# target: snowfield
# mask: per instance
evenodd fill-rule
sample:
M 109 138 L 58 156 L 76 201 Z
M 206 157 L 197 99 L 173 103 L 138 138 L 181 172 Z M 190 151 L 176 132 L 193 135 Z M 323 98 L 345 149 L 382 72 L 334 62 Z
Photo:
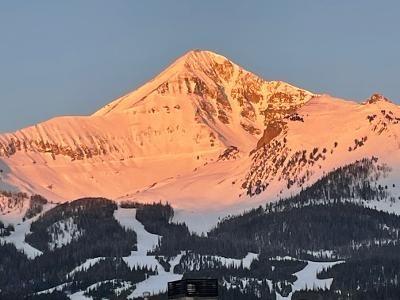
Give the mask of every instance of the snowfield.
M 137 284 L 136 288 L 132 294 L 127 299 L 133 299 L 136 297 L 144 296 L 143 295 L 144 292 L 149 292 L 154 295 L 167 291 L 168 287 L 168 282 L 174 281 L 182 279 L 183 275 L 179 274 L 174 274 L 173 270 L 180 260 L 183 254 L 181 254 L 171 260 L 170 263 L 171 267 L 170 272 L 166 272 L 160 264 L 160 268 L 157 268 L 158 272 L 158 275 L 151 276 L 146 280 Z
M 153 250 L 158 245 L 159 239 L 162 237 L 150 233 L 145 230 L 143 225 L 136 218 L 136 209 L 123 208 L 119 207 L 114 214 L 115 219 L 124 227 L 135 231 L 137 235 L 137 251 L 132 251 L 131 255 L 123 258 L 130 268 L 137 266 L 146 266 L 157 270 L 159 274 L 150 277 L 144 281 L 137 284 L 135 290 L 129 297 L 130 300 L 136 297 L 142 296 L 144 292 L 149 292 L 153 294 L 157 294 L 166 291 L 168 282 L 178 280 L 182 278 L 182 275 L 173 273 L 174 268 L 179 262 L 182 256 L 182 254 L 174 258 L 169 262 L 171 266 L 170 272 L 166 272 L 162 265 L 158 261 L 155 256 L 147 255 L 147 252 Z
M 14 211 L 10 213 L 0 216 L 0 220 L 6 225 L 11 224 L 15 227 L 15 231 L 12 231 L 10 236 L 0 237 L 0 242 L 10 243 L 14 244 L 17 249 L 22 251 L 29 259 L 33 259 L 38 256 L 42 255 L 42 252 L 25 242 L 25 236 L 30 233 L 30 229 L 31 223 L 38 219 L 40 215 L 54 207 L 54 204 L 46 204 L 43 208 L 42 213 L 33 218 L 23 221 L 24 216 L 27 208 L 27 203 L 30 201 L 26 201 L 25 208 L 19 211 Z
M 114 218 L 119 222 L 122 227 L 135 231 L 137 236 L 137 250 L 135 254 L 146 255 L 148 251 L 153 250 L 158 244 L 159 240 L 161 236 L 149 233 L 145 230 L 143 225 L 136 218 L 136 209 L 124 208 L 119 207 L 114 213 Z
M 307 265 L 304 269 L 294 274 L 298 278 L 292 285 L 292 291 L 287 297 L 283 297 L 276 292 L 277 300 L 288 300 L 292 299 L 292 296 L 295 291 L 305 290 L 309 289 L 310 290 L 315 290 L 320 289 L 325 290 L 329 290 L 333 280 L 333 278 L 327 279 L 318 279 L 317 276 L 320 272 L 333 266 L 337 264 L 344 263 L 344 261 L 330 262 L 320 262 L 306 261 Z
M 99 257 L 97 258 L 92 258 L 87 260 L 82 264 L 73 269 L 67 276 L 67 277 L 71 277 L 72 276 L 76 273 L 78 272 L 85 271 L 92 267 L 96 264 L 100 262 L 106 258 L 104 257 Z
M 15 227 L 15 231 L 10 234 L 12 235 L 9 236 L 0 238 L 3 242 L 10 243 L 14 244 L 17 249 L 22 251 L 29 259 L 33 259 L 37 256 L 43 255 L 42 254 L 42 252 L 25 242 L 25 236 L 30 233 L 30 227 L 31 223 L 35 220 L 32 219 L 27 221 L 19 223 L 13 226 Z
M 252 253 L 248 253 L 243 259 L 237 259 L 227 258 L 219 256 L 210 256 L 214 259 L 221 262 L 223 266 L 230 267 L 239 268 L 241 265 L 244 268 L 250 269 L 250 266 L 253 261 L 258 259 L 259 255 L 259 254 Z
M 333 278 L 325 279 L 318 279 L 317 275 L 324 270 L 332 267 L 337 264 L 344 263 L 344 261 L 328 262 L 323 262 L 305 261 L 307 264 L 303 269 L 298 272 L 293 274 L 297 277 L 293 284 L 289 283 L 292 289 L 288 296 L 284 297 L 277 291 L 275 292 L 277 300 L 288 300 L 292 299 L 293 294 L 297 291 L 304 290 L 315 290 L 319 289 L 326 290 L 330 289 L 331 283 L 332 285 Z M 234 282 L 240 281 L 243 287 L 246 287 L 250 281 L 256 281 L 260 283 L 262 281 L 249 278 L 235 278 Z M 238 288 L 237 284 L 233 284 L 224 280 L 223 285 L 229 289 Z M 280 260 L 295 260 L 297 259 L 287 256 L 285 257 L 276 257 L 273 259 Z M 273 288 L 273 282 L 267 279 L 266 281 L 271 291 Z

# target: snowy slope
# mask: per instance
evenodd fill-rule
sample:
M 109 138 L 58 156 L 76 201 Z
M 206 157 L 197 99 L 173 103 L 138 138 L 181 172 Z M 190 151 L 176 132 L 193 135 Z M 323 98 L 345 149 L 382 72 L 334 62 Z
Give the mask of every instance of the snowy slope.
M 329 290 L 333 281 L 333 278 L 325 279 L 320 279 L 316 276 L 322 271 L 330 268 L 337 264 L 344 263 L 344 261 L 328 262 L 322 262 L 306 261 L 307 265 L 300 271 L 294 274 L 297 278 L 296 281 L 291 284 L 292 290 L 287 297 L 282 297 L 277 291 L 276 294 L 278 300 L 288 300 L 292 299 L 292 295 L 297 291 L 306 290 Z
M 354 162 L 363 158 L 377 157 L 381 164 L 386 164 L 391 170 L 385 179 L 381 183 L 392 187 L 400 177 L 400 107 L 386 100 L 379 95 L 375 95 L 367 102 L 361 104 L 331 97 L 327 95 L 314 98 L 282 123 L 282 132 L 267 145 L 259 149 L 252 157 L 252 165 L 243 182 L 243 186 L 247 189 L 248 193 L 257 197 L 258 193 L 262 192 L 262 196 L 268 195 L 273 198 L 282 197 L 290 193 L 294 194 L 302 188 L 311 184 L 323 175 L 340 166 Z M 400 194 L 397 187 L 391 191 L 396 199 Z
M 399 213 L 399 201 L 395 201 L 400 195 L 398 183 L 400 176 L 400 107 L 378 95 L 374 95 L 365 103 L 358 103 L 324 95 L 313 98 L 295 112 L 287 115 L 279 121 L 280 132 L 271 135 L 268 126 L 264 136 L 260 140 L 265 143 L 257 149 L 255 145 L 252 154 L 237 153 L 199 167 L 184 176 L 168 179 L 130 194 L 121 198 L 139 201 L 169 201 L 177 210 L 176 220 L 186 222 L 192 230 L 199 232 L 208 230 L 220 217 L 240 212 L 251 207 L 255 207 L 269 200 L 275 200 L 295 194 L 303 188 L 309 186 L 324 175 L 337 168 L 365 158 L 377 157 L 380 165 L 386 165 L 390 169 L 384 176 L 375 182 L 388 187 L 391 198 L 379 203 L 369 203 L 369 207 L 377 207 L 386 211 Z
M 33 259 L 38 256 L 43 255 L 41 251 L 33 247 L 25 241 L 25 236 L 29 234 L 30 232 L 31 223 L 37 220 L 41 215 L 55 206 L 52 204 L 48 204 L 44 205 L 43 210 L 40 214 L 30 219 L 25 219 L 25 214 L 28 208 L 28 201 L 25 201 L 21 207 L 17 207 L 20 209 L 13 210 L 9 212 L 3 213 L 0 217 L 1 221 L 8 226 L 9 224 L 13 225 L 15 230 L 10 232 L 12 233 L 8 236 L 0 237 L 0 243 L 7 243 L 14 244 L 15 247 L 23 253 L 30 259 Z

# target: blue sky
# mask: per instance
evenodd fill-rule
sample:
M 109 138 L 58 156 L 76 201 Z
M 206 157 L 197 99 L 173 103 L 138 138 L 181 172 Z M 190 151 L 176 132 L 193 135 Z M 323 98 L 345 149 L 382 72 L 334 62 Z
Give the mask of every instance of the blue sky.
M 400 67 L 400 2 L 359 0 L 347 1 L 308 0 L 294 1 L 210 1 L 164 0 L 128 1 L 76 0 L 60 1 L 48 0 L 26 1 L 0 1 L 0 132 L 13 130 L 60 115 L 83 115 L 93 112 L 113 99 L 137 87 L 157 74 L 173 60 L 190 49 L 198 48 L 211 50 L 222 54 L 266 79 L 283 80 L 315 92 L 324 92 L 341 97 L 362 100 L 377 90 L 398 103 L 400 99 L 399 73 Z

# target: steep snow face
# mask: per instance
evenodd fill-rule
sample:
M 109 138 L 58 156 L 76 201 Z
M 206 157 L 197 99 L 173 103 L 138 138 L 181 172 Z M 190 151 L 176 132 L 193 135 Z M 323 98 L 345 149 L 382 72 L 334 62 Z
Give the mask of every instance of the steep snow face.
M 250 196 L 266 195 L 277 198 L 294 192 L 312 183 L 326 173 L 340 166 L 354 162 L 363 158 L 377 157 L 380 163 L 388 164 L 391 171 L 385 182 L 393 186 L 400 177 L 400 107 L 379 96 L 374 95 L 370 100 L 361 104 L 334 98 L 327 96 L 315 97 L 296 112 L 284 118 L 280 125 L 281 131 L 256 151 L 252 157 L 252 164 L 242 184 Z
M 102 196 L 113 198 L 131 194 L 169 178 L 173 180 L 190 173 L 195 169 L 218 160 L 219 156 L 229 147 L 236 147 L 238 152 L 245 156 L 252 150 L 262 135 L 265 126 L 286 113 L 293 111 L 305 103 L 312 97 L 311 93 L 282 82 L 266 81 L 236 65 L 226 58 L 208 51 L 191 51 L 179 59 L 154 79 L 138 89 L 116 100 L 89 117 L 60 117 L 13 133 L 0 135 L 0 183 L 30 193 L 39 193 L 53 200 L 68 200 L 85 196 Z

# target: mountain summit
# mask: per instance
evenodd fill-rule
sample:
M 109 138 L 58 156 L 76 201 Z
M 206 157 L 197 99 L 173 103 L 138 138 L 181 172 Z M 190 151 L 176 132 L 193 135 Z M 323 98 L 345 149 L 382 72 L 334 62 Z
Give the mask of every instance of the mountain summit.
M 190 96 L 194 103 L 198 102 L 199 113 L 203 112 L 218 118 L 221 122 L 229 123 L 229 114 L 236 106 L 240 113 L 251 122 L 263 121 L 262 115 L 276 108 L 302 105 L 313 94 L 282 82 L 266 81 L 240 67 L 225 57 L 209 51 L 194 50 L 187 53 L 178 59 L 156 77 L 138 89 L 118 99 L 107 105 L 93 115 L 102 116 L 112 113 L 124 112 L 134 108 L 139 103 L 159 96 L 172 97 Z
M 112 113 L 120 112 L 128 109 L 134 106 L 136 97 L 140 94 L 143 94 L 143 98 L 147 97 L 153 92 L 161 91 L 164 94 L 169 93 L 184 94 L 195 92 L 191 88 L 189 79 L 194 79 L 198 81 L 202 79 L 206 81 L 210 86 L 218 82 L 229 80 L 229 74 L 221 74 L 225 72 L 231 73 L 241 68 L 233 63 L 225 57 L 209 51 L 196 50 L 192 50 L 180 57 L 162 72 L 153 79 L 138 89 L 116 100 L 97 111 L 94 115 L 105 115 Z M 228 68 L 230 70 L 224 70 Z M 219 67 L 222 69 L 217 69 Z
M 381 94 L 377 93 L 374 93 L 370 98 L 365 101 L 365 103 L 370 104 L 372 104 L 377 103 L 382 101 L 385 102 L 391 102 L 390 100 Z

